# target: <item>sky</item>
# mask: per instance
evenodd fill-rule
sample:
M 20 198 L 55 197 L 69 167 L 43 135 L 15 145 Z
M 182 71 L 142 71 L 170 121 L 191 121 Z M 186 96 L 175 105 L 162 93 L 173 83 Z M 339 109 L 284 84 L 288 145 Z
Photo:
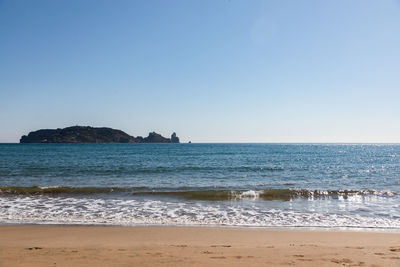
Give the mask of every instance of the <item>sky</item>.
M 215 0 L 106 1 L 94 0 L 45 1 L 0 0 L 0 142 L 18 142 L 21 135 L 43 128 L 60 128 L 76 125 L 104 126 L 120 129 L 134 136 L 145 136 L 152 130 L 168 137 L 173 131 L 185 142 L 311 142 L 400 142 L 400 0 L 281 0 L 277 1 Z

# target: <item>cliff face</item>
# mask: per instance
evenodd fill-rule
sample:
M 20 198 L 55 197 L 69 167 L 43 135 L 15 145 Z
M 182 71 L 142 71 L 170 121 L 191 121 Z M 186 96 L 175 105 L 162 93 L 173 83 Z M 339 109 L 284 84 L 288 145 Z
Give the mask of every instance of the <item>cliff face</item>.
M 172 140 L 168 138 L 165 138 L 155 132 L 149 133 L 149 136 L 145 138 L 139 137 L 135 138 L 120 130 L 103 127 L 99 128 L 86 126 L 74 126 L 61 129 L 44 129 L 32 132 L 27 135 L 22 136 L 19 143 L 171 143 L 179 143 L 179 137 L 177 142 L 176 139 Z

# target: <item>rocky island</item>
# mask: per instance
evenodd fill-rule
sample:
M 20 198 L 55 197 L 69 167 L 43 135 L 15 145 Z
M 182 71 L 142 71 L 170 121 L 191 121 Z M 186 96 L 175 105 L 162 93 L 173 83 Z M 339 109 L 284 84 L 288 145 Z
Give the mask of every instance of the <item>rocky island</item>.
M 72 126 L 72 127 L 53 129 L 43 129 L 31 132 L 27 135 L 23 135 L 20 140 L 20 143 L 180 143 L 179 139 L 174 132 L 170 138 L 166 138 L 159 134 L 152 131 L 147 137 L 136 136 L 138 137 L 131 136 L 120 130 L 110 128 L 102 127 L 78 126 Z

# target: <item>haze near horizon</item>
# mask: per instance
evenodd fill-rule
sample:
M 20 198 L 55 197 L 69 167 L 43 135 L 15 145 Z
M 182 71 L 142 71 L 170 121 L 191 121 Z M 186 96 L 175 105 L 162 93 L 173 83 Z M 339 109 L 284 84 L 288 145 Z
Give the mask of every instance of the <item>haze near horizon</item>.
M 131 135 L 146 136 L 148 132 L 154 131 L 166 136 L 176 131 L 182 142 L 315 142 L 400 142 L 400 0 L 313 1 L 128 1 L 18 1 L 2 0 L 0 6 L 0 142 L 17 142 L 22 135 L 43 128 L 61 128 L 74 125 L 104 126 L 120 129 Z

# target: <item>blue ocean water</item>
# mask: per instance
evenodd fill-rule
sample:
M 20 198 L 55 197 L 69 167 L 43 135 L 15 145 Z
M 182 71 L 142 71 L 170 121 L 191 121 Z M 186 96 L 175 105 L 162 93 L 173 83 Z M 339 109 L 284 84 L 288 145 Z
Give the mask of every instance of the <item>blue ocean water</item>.
M 0 223 L 91 224 L 118 225 L 213 225 L 272 227 L 309 227 L 383 229 L 400 230 L 400 145 L 384 144 L 0 144 Z

